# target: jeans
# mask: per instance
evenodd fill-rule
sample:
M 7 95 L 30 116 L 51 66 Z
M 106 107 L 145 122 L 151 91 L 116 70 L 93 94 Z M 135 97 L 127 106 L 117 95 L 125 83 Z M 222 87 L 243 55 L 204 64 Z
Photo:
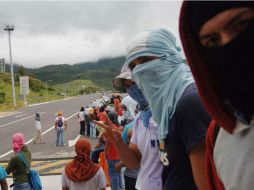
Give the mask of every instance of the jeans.
M 56 146 L 64 146 L 64 127 L 57 127 L 57 131 L 56 132 L 57 136 L 56 143 L 55 142 Z
M 119 190 L 123 189 L 121 187 L 121 174 L 115 170 L 115 165 L 120 161 L 118 160 L 107 160 L 108 168 L 108 172 L 110 179 L 111 186 L 111 190 Z
M 90 138 L 96 138 L 96 128 L 94 123 L 90 122 Z
M 31 183 L 25 182 L 27 183 L 18 184 L 13 186 L 13 190 L 32 190 L 32 188 L 30 184 Z
M 85 121 L 84 120 L 80 122 L 80 135 L 85 135 Z

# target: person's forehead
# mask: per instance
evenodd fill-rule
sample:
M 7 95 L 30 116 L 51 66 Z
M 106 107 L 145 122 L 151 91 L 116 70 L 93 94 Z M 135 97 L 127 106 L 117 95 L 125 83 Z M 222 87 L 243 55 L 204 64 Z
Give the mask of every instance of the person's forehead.
M 240 7 L 236 8 L 233 8 L 225 10 L 217 14 L 213 17 L 211 18 L 202 25 L 200 31 L 200 36 L 201 38 L 208 33 L 211 33 L 215 31 L 222 30 L 225 28 L 225 27 L 231 20 L 234 16 L 239 14 L 240 15 L 252 10 L 253 11 L 251 8 L 245 7 Z

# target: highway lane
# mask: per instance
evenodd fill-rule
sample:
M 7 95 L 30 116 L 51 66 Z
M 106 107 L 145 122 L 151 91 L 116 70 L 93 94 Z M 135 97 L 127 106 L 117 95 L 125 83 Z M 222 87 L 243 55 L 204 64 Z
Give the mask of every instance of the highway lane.
M 69 157 L 74 155 L 74 147 L 68 148 L 68 140 L 72 140 L 76 138 L 79 133 L 79 124 L 77 118 L 77 113 L 80 109 L 81 106 L 85 106 L 96 99 L 100 97 L 100 94 L 92 94 L 90 95 L 85 95 L 64 100 L 37 105 L 24 108 L 18 110 L 12 115 L 0 118 L 0 160 L 8 160 L 13 153 L 11 154 L 8 152 L 12 149 L 11 144 L 11 138 L 13 134 L 17 132 L 21 132 L 25 134 L 26 141 L 30 142 L 28 146 L 32 153 L 33 158 L 50 158 L 65 157 Z M 64 117 L 68 119 L 67 121 L 68 125 L 67 130 L 65 134 L 65 140 L 66 146 L 62 147 L 57 147 L 54 145 L 56 136 L 55 131 L 53 127 L 56 116 L 57 111 L 63 111 Z M 36 134 L 34 127 L 34 116 L 36 112 L 41 113 L 41 121 L 43 132 L 44 133 L 43 138 L 46 144 L 38 145 L 34 145 L 31 140 Z M 96 143 L 95 139 L 91 140 L 92 144 Z

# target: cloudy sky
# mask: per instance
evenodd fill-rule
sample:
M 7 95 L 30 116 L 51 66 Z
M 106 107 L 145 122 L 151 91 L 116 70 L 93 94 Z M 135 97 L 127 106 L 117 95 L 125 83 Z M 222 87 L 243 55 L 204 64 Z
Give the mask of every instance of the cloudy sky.
M 144 30 L 157 27 L 164 27 L 176 34 L 179 44 L 178 25 L 178 21 L 181 3 L 180 1 L 167 1 L 155 2 L 134 1 L 130 2 L 126 1 L 80 1 L 74 2 L 62 1 L 48 2 L 50 1 L 25 2 L 19 1 L 17 2 L 0 2 L 0 58 L 5 58 L 6 62 L 9 62 L 8 35 L 4 29 L 6 25 L 14 25 L 15 29 L 11 35 L 11 39 L 13 58 L 13 62 L 31 68 L 35 68 L 47 65 L 60 64 L 73 64 L 81 62 L 94 61 L 107 57 L 114 57 L 125 54 L 126 49 L 126 45 L 131 38 L 138 33 Z

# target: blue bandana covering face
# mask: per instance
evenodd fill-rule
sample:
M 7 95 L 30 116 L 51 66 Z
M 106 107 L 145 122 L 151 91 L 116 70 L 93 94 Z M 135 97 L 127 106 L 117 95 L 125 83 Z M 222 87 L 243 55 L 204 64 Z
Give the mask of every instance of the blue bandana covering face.
M 146 56 L 154 56 L 159 58 L 136 66 L 132 72 L 132 78 L 141 90 L 148 101 L 154 120 L 159 124 L 160 130 L 160 139 L 165 139 L 170 129 L 170 121 L 174 113 L 179 100 L 186 87 L 190 84 L 194 82 L 192 75 L 188 66 L 184 63 L 176 45 L 175 37 L 171 33 L 164 29 L 157 29 L 155 30 L 147 31 L 135 37 L 131 43 L 128 50 L 127 63 L 128 64 L 136 58 Z
M 131 86 L 127 88 L 127 92 L 131 98 L 132 98 L 139 104 L 140 108 L 141 112 L 142 111 L 146 108 L 148 107 L 148 103 L 145 97 L 142 92 L 138 87 L 136 84 L 135 84 L 131 85 Z
M 141 112 L 140 115 L 141 116 L 144 127 L 147 128 L 149 124 L 149 121 L 152 115 L 151 111 L 148 106 L 148 103 L 142 92 L 138 87 L 136 84 L 134 84 L 127 88 L 127 92 L 134 100 L 138 102 L 140 109 Z

